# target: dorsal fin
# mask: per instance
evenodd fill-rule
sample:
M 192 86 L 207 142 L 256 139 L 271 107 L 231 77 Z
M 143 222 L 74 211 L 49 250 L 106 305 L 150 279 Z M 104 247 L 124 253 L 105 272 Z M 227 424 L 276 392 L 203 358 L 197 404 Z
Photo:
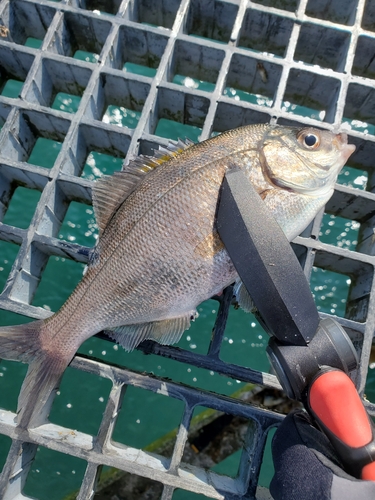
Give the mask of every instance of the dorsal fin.
M 111 176 L 104 176 L 97 180 L 93 189 L 93 206 L 99 230 L 99 237 L 100 237 L 112 216 L 121 204 L 137 186 L 143 176 L 147 172 L 132 173 L 124 171 L 116 172 Z
M 111 176 L 104 176 L 98 179 L 95 184 L 93 190 L 93 205 L 99 230 L 99 237 L 100 237 L 112 216 L 123 202 L 135 189 L 147 173 L 179 154 L 185 149 L 195 143 L 189 139 L 183 140 L 180 139 L 176 142 L 170 142 L 166 148 L 161 146 L 155 151 L 154 156 L 141 155 L 133 159 L 126 165 L 122 171 L 116 172 Z

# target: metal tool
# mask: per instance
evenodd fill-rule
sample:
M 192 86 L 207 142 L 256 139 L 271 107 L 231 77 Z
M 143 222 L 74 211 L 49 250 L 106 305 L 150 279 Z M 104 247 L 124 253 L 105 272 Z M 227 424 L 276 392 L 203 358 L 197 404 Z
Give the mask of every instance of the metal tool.
M 267 349 L 267 354 L 283 388 L 289 397 L 303 402 L 306 408 L 329 438 L 347 471 L 356 477 L 375 481 L 375 435 L 374 426 L 368 415 L 352 380 L 358 364 L 356 352 L 345 330 L 332 318 L 320 319 L 304 273 L 285 235 L 243 172 L 239 170 L 232 170 L 227 173 L 223 183 L 217 218 L 218 231 L 240 277 L 251 297 L 257 310 L 257 315 L 265 329 L 271 336 Z

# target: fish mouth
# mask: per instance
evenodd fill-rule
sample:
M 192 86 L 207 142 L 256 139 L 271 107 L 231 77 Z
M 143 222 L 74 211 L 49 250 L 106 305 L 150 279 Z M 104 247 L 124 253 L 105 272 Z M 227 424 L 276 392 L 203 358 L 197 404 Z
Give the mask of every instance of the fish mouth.
M 334 140 L 337 146 L 338 150 L 342 151 L 341 152 L 341 157 L 345 164 L 348 159 L 354 152 L 356 148 L 357 147 L 353 144 L 348 144 L 348 137 L 346 133 L 337 133 Z

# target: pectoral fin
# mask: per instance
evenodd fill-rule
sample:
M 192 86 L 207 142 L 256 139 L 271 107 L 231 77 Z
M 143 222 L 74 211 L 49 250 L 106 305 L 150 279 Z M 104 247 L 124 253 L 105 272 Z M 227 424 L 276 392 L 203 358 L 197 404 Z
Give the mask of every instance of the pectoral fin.
M 143 340 L 154 340 L 160 344 L 167 345 L 177 343 L 180 339 L 184 331 L 190 327 L 190 322 L 198 316 L 198 312 L 192 311 L 183 316 L 159 321 L 121 326 L 115 329 L 105 330 L 105 333 L 123 347 L 127 351 L 131 351 L 140 344 Z
M 245 312 L 249 312 L 253 313 L 256 311 L 256 307 L 245 286 L 241 280 L 237 280 L 234 286 L 233 292 L 239 305 Z

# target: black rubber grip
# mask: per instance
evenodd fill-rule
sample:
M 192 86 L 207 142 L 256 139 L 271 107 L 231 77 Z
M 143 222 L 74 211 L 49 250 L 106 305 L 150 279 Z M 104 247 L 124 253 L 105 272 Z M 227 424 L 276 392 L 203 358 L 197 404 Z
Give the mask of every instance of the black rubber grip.
M 306 345 L 314 336 L 319 324 L 319 316 L 304 273 L 284 233 L 243 172 L 239 170 L 231 170 L 224 179 L 217 214 L 217 228 L 220 236 L 239 275 L 250 295 L 267 329 L 283 343 L 295 345 Z

